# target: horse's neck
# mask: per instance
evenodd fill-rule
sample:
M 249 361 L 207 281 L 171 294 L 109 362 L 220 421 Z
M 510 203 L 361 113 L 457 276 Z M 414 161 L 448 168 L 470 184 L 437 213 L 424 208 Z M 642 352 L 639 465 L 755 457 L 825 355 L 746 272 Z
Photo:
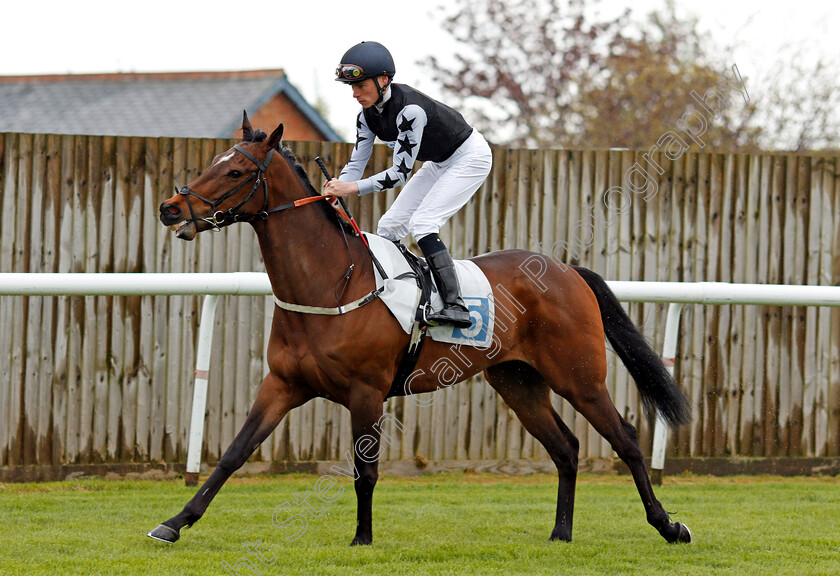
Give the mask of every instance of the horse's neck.
M 358 286 L 367 267 L 361 265 L 366 261 L 367 253 L 360 249 L 361 243 L 349 233 L 346 239 L 350 247 L 349 252 L 341 230 L 327 219 L 319 206 L 311 204 L 273 214 L 267 220 L 254 223 L 265 265 L 275 296 L 285 301 L 307 305 L 326 306 L 335 306 L 336 285 L 341 292 L 341 280 L 353 262 L 354 270 L 346 292 L 348 296 L 359 291 Z

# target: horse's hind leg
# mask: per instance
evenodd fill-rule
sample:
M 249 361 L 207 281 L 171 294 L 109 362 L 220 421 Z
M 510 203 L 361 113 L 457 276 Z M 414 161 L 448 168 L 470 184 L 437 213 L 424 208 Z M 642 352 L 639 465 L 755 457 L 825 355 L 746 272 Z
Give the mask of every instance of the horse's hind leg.
M 558 493 L 555 525 L 550 536 L 551 540 L 571 541 L 579 444 L 578 440 L 556 412 L 551 404 L 551 392 L 540 374 L 524 363 L 510 363 L 493 367 L 485 371 L 488 381 L 517 415 L 529 433 L 533 435 L 547 450 L 558 471 Z
M 568 398 L 572 404 L 610 444 L 619 457 L 628 465 L 645 509 L 648 521 L 670 543 L 691 541 L 691 535 L 687 527 L 680 523 L 671 523 L 668 514 L 654 495 L 635 429 L 620 416 L 610 398 L 604 383 L 581 384 L 575 394 Z
M 266 377 L 243 426 L 220 460 L 213 473 L 179 514 L 169 519 L 147 534 L 151 538 L 172 543 L 180 538 L 180 531 L 184 526 L 189 527 L 201 517 L 215 496 L 229 477 L 242 466 L 256 449 L 276 427 L 289 410 L 308 401 L 313 396 L 307 390 L 289 385 L 270 373 Z

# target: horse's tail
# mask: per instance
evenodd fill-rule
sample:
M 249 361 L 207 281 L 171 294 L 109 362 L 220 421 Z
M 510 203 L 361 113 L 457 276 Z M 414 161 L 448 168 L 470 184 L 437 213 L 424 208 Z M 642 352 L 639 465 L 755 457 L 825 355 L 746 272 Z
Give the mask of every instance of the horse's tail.
M 599 306 L 606 337 L 632 376 L 639 390 L 646 411 L 654 409 L 672 426 L 678 426 L 688 423 L 691 418 L 690 404 L 687 398 L 668 371 L 662 361 L 635 326 L 606 282 L 596 273 L 585 268 L 573 266 L 577 273 L 583 278 L 595 295 Z

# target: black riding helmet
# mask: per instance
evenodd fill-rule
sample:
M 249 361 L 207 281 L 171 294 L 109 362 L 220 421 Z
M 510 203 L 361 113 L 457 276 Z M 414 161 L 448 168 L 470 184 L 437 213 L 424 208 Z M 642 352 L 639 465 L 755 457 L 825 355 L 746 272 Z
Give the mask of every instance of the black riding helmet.
M 379 92 L 380 102 L 385 90 L 395 74 L 395 66 L 393 58 L 388 49 L 378 42 L 364 41 L 355 45 L 345 52 L 336 71 L 336 81 L 348 84 L 353 84 L 369 78 L 373 78 Z M 388 76 L 388 84 L 381 86 L 376 78 L 381 75 Z

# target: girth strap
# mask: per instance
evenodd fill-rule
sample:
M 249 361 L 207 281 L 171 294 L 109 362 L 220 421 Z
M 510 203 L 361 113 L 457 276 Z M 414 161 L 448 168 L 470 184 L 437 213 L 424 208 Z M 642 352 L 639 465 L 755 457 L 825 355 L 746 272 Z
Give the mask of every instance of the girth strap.
M 426 336 L 427 326 L 416 320 L 413 324 L 408 346 L 399 364 L 395 377 L 386 396 L 386 399 L 395 396 L 405 396 L 411 392 L 405 388 L 409 378 L 415 370 Z
M 363 297 L 345 305 L 334 307 L 321 307 L 301 305 L 283 301 L 274 296 L 273 298 L 276 305 L 282 309 L 295 312 L 311 314 L 326 315 L 342 315 L 357 309 L 369 303 L 379 297 L 385 286 L 372 291 Z

